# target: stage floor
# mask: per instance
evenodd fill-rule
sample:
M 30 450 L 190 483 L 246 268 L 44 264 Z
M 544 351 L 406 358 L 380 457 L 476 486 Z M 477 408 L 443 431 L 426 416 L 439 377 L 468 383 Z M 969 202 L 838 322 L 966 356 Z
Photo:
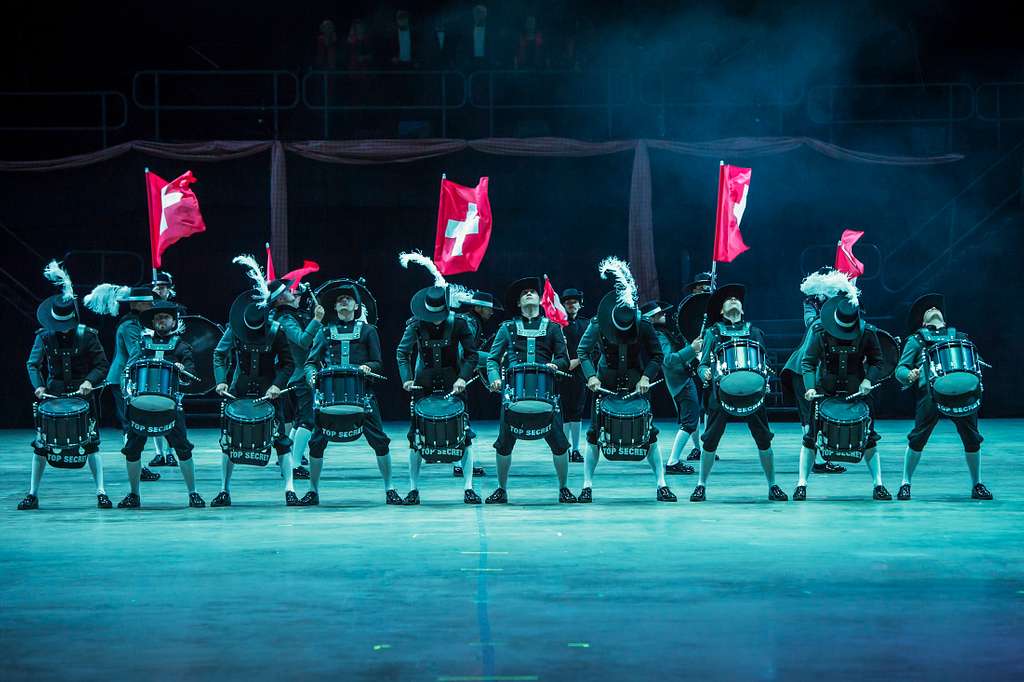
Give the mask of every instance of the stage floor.
M 179 472 L 164 468 L 162 481 L 142 484 L 143 510 L 97 510 L 89 470 L 45 472 L 37 512 L 15 511 L 29 479 L 29 431 L 0 431 L 0 527 L 3 533 L 0 636 L 4 679 L 282 679 L 324 675 L 337 680 L 445 680 L 846 679 L 1007 679 L 1024 676 L 1024 528 L 1023 421 L 982 421 L 986 442 L 982 476 L 996 500 L 973 502 L 960 444 L 950 423 L 939 424 L 916 475 L 912 502 L 873 502 L 867 468 L 858 464 L 845 474 L 811 478 L 807 503 L 769 503 L 753 444 L 743 424 L 728 427 L 703 505 L 687 502 L 696 476 L 668 477 L 679 503 L 659 505 L 646 463 L 601 462 L 591 505 L 558 505 L 556 479 L 543 440 L 518 444 L 506 507 L 463 505 L 462 484 L 447 465 L 424 466 L 421 507 L 387 507 L 372 453 L 363 442 L 329 448 L 318 508 L 285 508 L 277 469 L 236 468 L 231 509 L 189 509 Z M 219 489 L 220 456 L 213 430 L 193 431 L 200 492 L 209 502 Z M 909 421 L 880 422 L 884 482 L 896 496 Z M 775 425 L 778 482 L 789 495 L 795 485 L 800 427 L 788 423 Z M 128 487 L 116 432 L 103 432 L 107 490 L 115 505 Z M 489 474 L 475 485 L 483 497 L 495 487 L 492 424 L 477 424 L 479 454 Z M 408 486 L 404 424 L 391 423 L 397 487 L 404 496 Z M 583 465 L 572 464 L 569 487 L 579 492 Z M 661 443 L 666 455 L 674 427 L 664 422 Z

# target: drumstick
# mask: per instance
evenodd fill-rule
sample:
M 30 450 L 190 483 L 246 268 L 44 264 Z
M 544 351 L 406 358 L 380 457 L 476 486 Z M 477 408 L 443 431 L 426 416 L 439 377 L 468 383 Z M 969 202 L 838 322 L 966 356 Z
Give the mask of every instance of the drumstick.
M 289 387 L 279 392 L 278 395 L 273 398 L 269 396 L 264 396 L 255 400 L 254 399 L 254 403 L 258 403 L 267 401 L 279 397 L 284 394 L 294 390 L 295 387 Z
M 605 394 L 615 396 L 618 394 L 602 387 L 598 387 L 595 389 L 589 389 L 595 392 L 599 392 Z
M 225 397 L 229 398 L 233 400 L 237 400 L 237 398 L 225 390 L 221 395 Z
M 479 375 L 475 375 L 475 376 L 465 383 L 467 387 L 474 382 L 480 378 Z M 450 399 L 456 394 L 453 390 L 444 396 L 446 399 Z
M 572 377 L 573 375 L 572 373 L 559 370 L 555 370 L 555 374 L 558 376 L 565 377 Z
M 377 379 L 382 381 L 386 381 L 388 379 L 384 376 L 373 372 L 365 372 L 365 375 L 369 377 Z
M 185 370 L 180 368 L 178 368 L 179 373 L 189 380 L 193 382 L 200 381 L 200 377 Z
M 640 394 L 639 390 L 634 390 L 634 391 L 624 396 L 624 399 L 628 399 L 636 396 Z M 659 379 L 649 384 L 649 389 L 661 383 L 663 383 L 664 379 Z

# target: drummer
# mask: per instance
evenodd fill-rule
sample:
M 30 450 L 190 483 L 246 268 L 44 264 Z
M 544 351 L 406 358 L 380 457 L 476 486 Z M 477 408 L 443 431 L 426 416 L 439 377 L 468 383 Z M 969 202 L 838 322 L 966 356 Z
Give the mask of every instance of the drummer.
M 539 277 L 528 277 L 517 280 L 506 289 L 506 305 L 509 310 L 519 310 L 520 314 L 500 325 L 486 358 L 486 368 L 490 389 L 497 393 L 504 388 L 500 368 L 523 363 L 544 364 L 553 371 L 567 372 L 569 365 L 565 338 L 560 326 L 548 320 L 541 310 L 540 301 L 541 284 Z M 573 503 L 577 500 L 567 485 L 570 444 L 564 433 L 561 410 L 551 382 L 552 421 L 543 437 L 551 450 L 559 487 L 559 503 Z M 498 486 L 486 500 L 486 504 L 504 504 L 508 502 L 507 487 L 512 454 L 517 438 L 508 421 L 507 405 L 502 404 L 498 435 L 495 445 Z
M 745 421 L 757 447 L 761 465 L 768 484 L 768 500 L 775 502 L 787 501 L 788 497 L 776 483 L 774 454 L 771 445 L 774 436 L 769 426 L 766 407 L 762 404 L 758 409 L 743 417 L 730 416 L 722 407 L 717 383 L 707 389 L 707 422 L 702 438 L 703 448 L 701 453 L 698 483 L 690 497 L 690 502 L 703 502 L 706 498 L 706 487 L 709 476 L 716 460 L 716 452 L 729 420 Z M 714 291 L 708 300 L 707 309 L 707 327 L 703 339 L 703 354 L 697 373 L 707 386 L 712 380 L 711 364 L 716 361 L 719 348 L 724 344 L 733 340 L 748 339 L 765 347 L 764 333 L 744 318 L 745 287 L 740 284 L 726 284 Z
M 811 337 L 800 362 L 804 385 L 807 389 L 803 397 L 813 406 L 815 400 L 831 397 L 845 397 L 849 399 L 863 399 L 871 412 L 872 402 L 867 396 L 882 376 L 882 352 L 873 326 L 863 320 L 855 291 L 830 298 L 822 307 L 820 318 L 812 327 Z M 807 481 L 815 458 L 820 421 L 812 416 L 800 450 L 798 484 L 793 495 L 795 501 L 805 501 Z M 883 484 L 880 460 L 877 453 L 878 436 L 871 418 L 864 457 L 865 462 L 873 480 L 873 499 L 883 501 L 893 499 Z
M 591 423 L 586 435 L 587 447 L 584 456 L 584 481 L 577 503 L 592 503 L 593 476 L 599 459 L 598 444 L 600 416 L 596 408 L 596 399 L 602 390 L 624 394 L 632 392 L 645 396 L 661 371 L 663 355 L 652 324 L 640 316 L 637 304 L 637 288 L 627 263 L 610 256 L 600 263 L 598 269 L 603 278 L 613 277 L 616 291 L 605 295 L 582 337 L 577 350 L 588 389 L 592 392 Z M 657 440 L 658 429 L 651 423 L 646 459 L 656 479 L 656 499 L 660 502 L 676 502 L 677 498 L 665 482 L 665 471 Z M 600 358 L 596 367 L 593 358 L 594 349 L 600 349 Z
M 140 314 L 140 322 L 144 329 L 139 342 L 138 352 L 128 360 L 128 367 L 134 360 L 157 358 L 172 361 L 177 369 L 192 374 L 195 370 L 191 345 L 182 340 L 178 325 L 179 307 L 167 301 L 158 301 Z M 195 469 L 192 457 L 193 444 L 189 441 L 179 396 L 172 396 L 178 401 L 173 428 L 162 435 L 177 455 L 180 470 L 189 495 L 189 507 L 205 507 L 205 502 L 195 489 Z M 147 439 L 146 435 L 129 429 L 122 452 L 125 456 L 130 491 L 119 504 L 117 508 L 139 508 L 141 504 L 139 487 L 142 467 L 141 455 Z
M 76 395 L 89 401 L 91 421 L 95 422 L 97 415 L 93 390 L 102 382 L 108 371 L 109 363 L 95 330 L 80 323 L 73 285 L 69 275 L 56 261 L 51 261 L 44 270 L 44 276 L 60 288 L 60 292 L 45 299 L 37 308 L 37 319 L 42 328 L 37 331 L 27 364 L 29 378 L 36 400 L 42 400 L 48 396 Z M 32 444 L 35 455 L 32 459 L 30 486 L 28 493 L 16 507 L 20 510 L 38 509 L 38 488 L 49 456 L 59 456 L 38 439 Z M 105 492 L 102 459 L 98 452 L 100 443 L 98 430 L 94 430 L 91 439 L 81 447 L 95 482 L 98 508 L 109 509 L 113 506 Z M 65 449 L 59 455 L 72 454 Z M 73 454 L 79 454 L 76 448 Z
M 934 344 L 956 339 L 967 340 L 967 335 L 948 326 L 944 318 L 945 303 L 942 294 L 930 293 L 918 298 L 911 308 L 908 327 L 910 332 L 896 371 L 896 379 L 905 386 L 913 386 L 917 393 L 914 427 L 908 436 L 908 446 L 905 454 L 903 480 L 897 495 L 898 500 L 911 500 L 911 479 L 928 440 L 941 415 L 935 405 L 928 387 L 929 375 L 928 364 L 925 360 L 924 349 Z M 993 500 L 992 494 L 980 480 L 982 436 L 979 431 L 977 411 L 969 415 L 948 417 L 956 428 L 964 448 L 965 457 L 972 484 L 972 499 Z
M 318 369 L 346 365 L 358 366 L 365 375 L 379 374 L 382 369 L 379 334 L 370 320 L 377 321 L 376 305 L 371 296 L 361 294 L 362 284 L 351 280 L 336 280 L 325 285 L 317 292 L 318 299 L 324 307 L 324 327 L 317 335 L 304 365 L 305 376 L 309 386 L 315 388 Z M 403 505 L 403 499 L 393 484 L 390 440 L 384 431 L 378 400 L 368 384 L 366 389 L 370 406 L 363 423 L 362 434 L 372 449 L 385 487 L 386 503 L 392 505 Z M 309 442 L 310 464 L 309 490 L 300 501 L 303 506 L 319 505 L 319 483 L 323 466 L 323 456 L 329 441 L 322 428 L 317 424 Z
M 463 402 L 467 383 L 475 374 L 478 364 L 478 355 L 472 332 L 464 317 L 454 314 L 451 303 L 452 295 L 447 282 L 430 259 L 418 253 L 402 253 L 399 260 L 405 268 L 410 263 L 415 263 L 427 269 L 434 278 L 434 285 L 419 290 L 410 301 L 412 316 L 407 322 L 401 339 L 395 351 L 402 388 L 416 397 L 450 393 Z M 406 505 L 420 505 L 418 486 L 422 455 L 415 446 L 415 424 L 411 424 L 408 432 L 410 489 L 404 501 Z M 470 426 L 463 445 L 461 463 L 464 470 L 472 470 L 472 456 L 470 447 L 475 434 Z M 483 501 L 473 488 L 474 476 L 464 476 L 464 504 L 479 504 Z M 417 354 L 417 359 L 413 365 L 414 350 Z
M 280 280 L 267 283 L 259 266 L 251 256 L 240 256 L 232 261 L 244 265 L 254 283 L 253 290 L 242 293 L 235 299 L 230 310 L 228 326 L 213 353 L 213 363 L 217 394 L 229 399 L 262 398 L 272 401 L 279 396 L 294 371 L 294 362 L 288 341 L 280 325 L 269 319 L 269 305 L 288 288 L 287 282 Z M 222 491 L 211 501 L 211 507 L 231 506 L 230 481 L 234 465 L 226 451 L 222 458 Z M 284 485 L 286 506 L 300 506 L 300 501 L 294 491 L 291 455 L 281 456 L 280 467 Z
M 188 313 L 186 307 L 177 300 L 177 295 L 173 276 L 169 272 L 154 270 L 154 275 L 149 287 L 155 300 L 161 300 L 176 303 L 179 317 L 185 317 Z M 156 437 L 151 439 L 155 454 L 149 462 L 148 467 L 178 466 L 174 454 L 169 451 L 169 445 L 164 437 Z M 143 467 L 142 476 L 142 481 L 157 480 L 161 475 L 150 471 L 147 467 Z

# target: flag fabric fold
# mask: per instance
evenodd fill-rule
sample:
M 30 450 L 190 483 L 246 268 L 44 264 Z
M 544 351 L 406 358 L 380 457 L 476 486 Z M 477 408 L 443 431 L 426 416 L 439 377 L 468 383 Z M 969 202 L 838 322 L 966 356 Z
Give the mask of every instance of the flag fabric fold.
M 568 319 L 567 312 L 560 300 L 559 296 L 553 287 L 547 275 L 545 275 L 543 292 L 541 298 L 541 305 L 547 318 L 564 327 L 568 325 Z
M 863 263 L 853 255 L 853 245 L 864 235 L 863 231 L 850 230 L 848 229 L 843 231 L 842 235 L 837 245 L 835 260 L 835 269 L 846 274 L 851 279 L 855 279 L 864 274 L 865 270 Z
M 269 243 L 265 243 L 266 255 L 266 266 L 265 270 L 266 278 L 268 282 L 274 281 L 276 278 L 272 255 L 271 248 Z
M 302 267 L 293 270 L 285 274 L 281 279 L 286 279 L 291 281 L 290 290 L 295 291 L 301 282 L 304 276 L 319 271 L 320 267 L 315 261 L 305 260 Z
M 751 175 L 751 169 L 722 164 L 720 167 L 713 260 L 717 262 L 730 262 L 749 248 L 744 242 L 740 230 L 740 223 L 746 208 Z
M 491 235 L 492 218 L 488 195 L 488 177 L 482 177 L 475 188 L 462 186 L 442 178 L 438 213 L 434 255 L 433 259 L 442 275 L 450 275 L 477 270 L 486 252 Z
M 198 199 L 189 186 L 197 181 L 189 170 L 169 183 L 147 169 L 146 174 L 146 182 L 152 264 L 154 268 L 162 267 L 162 255 L 167 248 L 181 239 L 205 231 L 206 227 L 199 207 Z

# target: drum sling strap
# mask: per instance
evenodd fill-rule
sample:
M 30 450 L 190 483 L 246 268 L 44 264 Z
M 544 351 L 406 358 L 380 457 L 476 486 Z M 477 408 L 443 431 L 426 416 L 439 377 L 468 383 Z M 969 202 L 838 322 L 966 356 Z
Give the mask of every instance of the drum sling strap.
M 329 339 L 332 343 L 332 351 L 330 355 L 333 364 L 347 365 L 351 363 L 350 359 L 351 355 L 351 342 L 360 340 L 363 323 L 362 321 L 356 321 L 351 332 L 343 332 L 337 325 L 331 325 L 329 329 Z
M 425 366 L 427 357 L 431 360 L 428 369 L 436 369 L 441 368 L 443 360 L 443 351 L 450 346 L 454 323 L 454 313 L 449 313 L 443 334 L 440 339 L 431 339 L 426 329 L 421 324 L 418 332 L 420 349 L 424 356 Z
M 238 369 L 251 377 L 258 376 L 260 361 L 263 355 L 271 352 L 279 327 L 279 322 L 275 320 L 268 323 L 268 333 L 261 342 L 251 343 L 241 343 L 238 347 Z M 243 370 L 243 355 L 248 361 Z
M 946 327 L 944 331 L 939 333 L 933 332 L 926 327 L 919 330 L 918 334 L 923 346 L 928 346 L 939 343 L 955 340 L 957 334 L 955 328 L 950 327 Z
M 731 329 L 719 322 L 718 325 L 718 335 L 731 339 L 734 338 L 744 338 L 750 336 L 750 323 L 746 322 L 739 329 Z
M 143 334 L 142 339 L 142 347 L 144 350 L 153 351 L 152 357 L 157 360 L 163 360 L 166 354 L 174 351 L 178 344 L 180 338 L 176 333 L 162 341 L 158 340 L 155 334 L 151 331 L 146 330 Z
M 53 333 L 49 334 L 46 352 L 49 358 L 49 369 L 55 369 L 59 364 L 61 375 L 61 381 L 67 384 L 73 372 L 72 359 L 83 351 L 86 325 L 80 324 L 76 328 L 74 342 L 70 347 L 61 347 L 57 335 Z M 49 380 L 54 380 L 54 376 L 49 376 Z
M 526 363 L 537 363 L 536 359 L 537 339 L 545 337 L 547 333 L 548 318 L 541 318 L 540 324 L 537 329 L 527 329 L 523 323 L 522 319 L 515 320 L 516 335 L 526 339 Z

